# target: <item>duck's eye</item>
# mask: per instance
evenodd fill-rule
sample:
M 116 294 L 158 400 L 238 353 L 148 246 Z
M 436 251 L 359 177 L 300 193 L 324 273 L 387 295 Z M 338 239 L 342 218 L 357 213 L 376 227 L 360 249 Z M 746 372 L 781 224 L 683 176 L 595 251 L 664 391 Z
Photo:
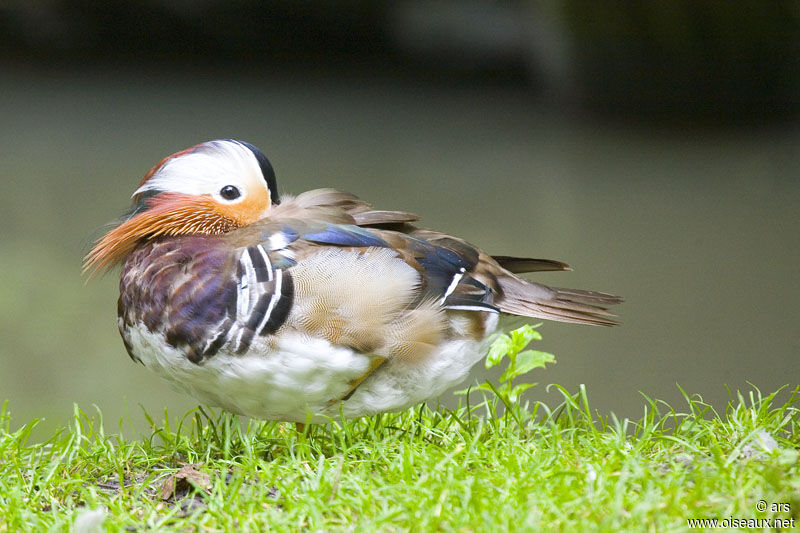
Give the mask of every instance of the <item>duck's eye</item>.
M 239 198 L 241 194 L 238 188 L 234 186 L 230 185 L 226 185 L 220 190 L 220 194 L 223 199 L 228 200 L 233 200 Z

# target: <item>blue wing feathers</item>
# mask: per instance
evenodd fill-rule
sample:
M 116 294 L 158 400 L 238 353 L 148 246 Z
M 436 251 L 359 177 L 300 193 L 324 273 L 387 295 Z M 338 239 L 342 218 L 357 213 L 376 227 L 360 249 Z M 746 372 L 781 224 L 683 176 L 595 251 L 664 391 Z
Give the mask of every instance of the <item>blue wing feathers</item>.
M 379 237 L 368 231 L 353 225 L 343 225 L 327 224 L 325 228 L 321 231 L 303 234 L 302 238 L 308 241 L 323 244 L 328 244 L 340 246 L 365 247 L 389 247 L 388 243 Z

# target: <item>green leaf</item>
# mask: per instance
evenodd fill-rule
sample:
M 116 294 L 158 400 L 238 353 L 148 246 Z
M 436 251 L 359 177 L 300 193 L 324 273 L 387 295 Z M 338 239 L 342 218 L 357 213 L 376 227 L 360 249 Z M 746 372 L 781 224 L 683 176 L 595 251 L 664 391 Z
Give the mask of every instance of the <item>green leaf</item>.
M 507 335 L 503 334 L 496 339 L 491 345 L 486 360 L 485 365 L 487 369 L 498 365 L 509 352 L 511 350 L 512 342 L 511 338 Z
M 555 361 L 554 356 L 549 353 L 533 350 L 525 350 L 517 355 L 516 360 L 516 364 L 507 368 L 500 377 L 500 381 L 508 381 L 522 375 L 527 373 L 536 368 L 544 368 L 547 363 L 551 363 Z
M 527 324 L 511 332 L 513 351 L 516 354 L 523 350 L 532 340 L 541 340 L 542 338 L 541 334 L 530 325 Z

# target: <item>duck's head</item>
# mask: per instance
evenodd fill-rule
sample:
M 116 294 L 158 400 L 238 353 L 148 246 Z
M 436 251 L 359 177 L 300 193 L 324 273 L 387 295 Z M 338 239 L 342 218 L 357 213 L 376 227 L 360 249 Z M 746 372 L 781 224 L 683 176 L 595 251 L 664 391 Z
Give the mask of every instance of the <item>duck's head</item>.
M 267 158 L 259 149 L 248 143 L 234 140 L 214 140 L 197 145 L 164 158 L 147 173 L 132 197 L 132 208 L 115 227 L 99 240 L 84 259 L 84 272 L 113 267 L 124 259 L 139 243 L 155 237 L 194 234 L 219 234 L 250 224 L 267 215 L 272 206 L 279 203 L 275 174 Z

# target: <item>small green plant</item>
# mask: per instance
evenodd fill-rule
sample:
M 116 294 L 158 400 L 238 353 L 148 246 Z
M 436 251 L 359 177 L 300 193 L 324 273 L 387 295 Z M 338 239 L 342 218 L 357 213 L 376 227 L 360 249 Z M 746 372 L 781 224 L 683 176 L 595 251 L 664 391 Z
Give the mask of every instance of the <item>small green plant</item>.
M 492 368 L 502 363 L 504 359 L 508 358 L 508 364 L 499 378 L 499 386 L 495 386 L 490 382 L 482 383 L 477 389 L 491 391 L 507 405 L 516 403 L 523 392 L 537 384 L 531 382 L 514 385 L 514 379 L 522 376 L 537 368 L 544 368 L 546 364 L 555 362 L 555 357 L 549 353 L 525 348 L 534 340 L 538 341 L 542 339 L 541 334 L 536 330 L 541 324 L 533 326 L 527 324 L 507 334 L 501 334 L 491 345 L 485 363 L 487 369 Z

